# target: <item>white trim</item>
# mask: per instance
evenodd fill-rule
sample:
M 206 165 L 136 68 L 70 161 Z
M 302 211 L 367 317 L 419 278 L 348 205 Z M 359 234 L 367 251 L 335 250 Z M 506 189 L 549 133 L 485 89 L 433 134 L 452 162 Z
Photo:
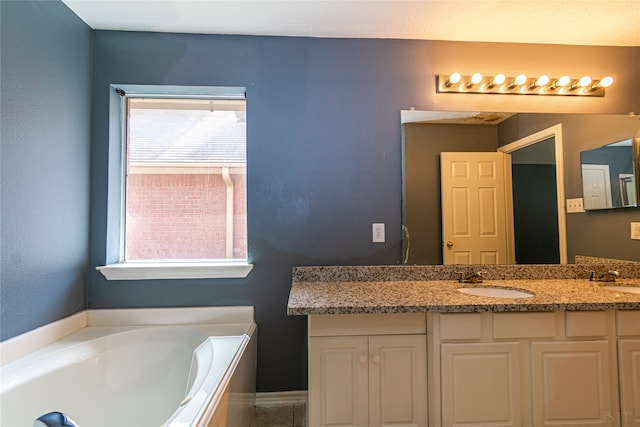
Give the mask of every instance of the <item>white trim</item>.
M 246 175 L 246 166 L 235 163 L 172 163 L 131 162 L 129 164 L 129 175 L 134 174 L 221 174 L 224 168 L 229 169 L 230 173 L 234 175 Z
M 560 264 L 567 264 L 568 260 L 567 251 L 566 222 L 564 183 L 564 162 L 563 157 L 562 124 L 558 124 L 530 135 L 498 148 L 498 152 L 511 153 L 517 150 L 537 143 L 554 136 L 555 144 L 555 157 L 556 175 L 557 197 L 558 227 L 559 240 Z
M 88 323 L 87 312 L 83 311 L 40 327 L 4 341 L 0 342 L 0 366 L 3 366 L 29 354 L 45 346 L 53 343 L 64 337 L 80 330 L 86 327 Z
M 251 324 L 254 320 L 254 306 L 207 306 L 205 307 L 148 308 L 99 309 L 89 310 L 87 316 L 87 326 L 107 326 L 152 325 L 215 324 Z
M 308 397 L 308 393 L 305 389 L 301 391 L 268 392 L 260 392 L 256 393 L 255 406 L 260 407 L 287 406 L 306 404 Z
M 158 279 L 192 279 L 215 278 L 246 278 L 252 269 L 254 265 L 245 261 L 231 261 L 209 262 L 138 262 L 118 263 L 95 267 L 108 280 L 135 280 Z

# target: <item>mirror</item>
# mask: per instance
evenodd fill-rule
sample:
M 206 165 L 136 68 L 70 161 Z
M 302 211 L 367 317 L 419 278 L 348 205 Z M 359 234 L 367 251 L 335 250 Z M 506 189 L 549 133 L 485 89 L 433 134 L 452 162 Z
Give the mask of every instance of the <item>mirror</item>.
M 529 153 L 533 157 L 538 157 L 536 169 L 556 169 L 556 178 L 564 165 L 564 185 L 558 184 L 559 193 L 556 200 L 558 221 L 566 218 L 564 188 L 568 190 L 565 198 L 581 197 L 580 152 L 602 146 L 602 141 L 621 141 L 631 136 L 640 137 L 640 121 L 637 116 L 601 114 L 500 113 L 424 111 L 405 110 L 401 112 L 403 155 L 403 248 L 402 259 L 404 264 L 443 264 L 443 250 L 439 152 L 456 152 L 499 151 L 513 143 L 555 126 L 561 127 L 559 144 L 564 153 L 547 152 L 543 160 L 537 153 Z M 574 226 L 579 222 L 578 228 L 585 226 L 581 215 L 571 217 L 574 225 L 563 242 L 559 235 L 557 240 L 566 247 L 574 243 L 577 251 L 582 247 L 581 231 Z M 554 196 L 549 196 L 537 206 L 553 215 Z M 543 263 L 574 262 L 574 254 L 570 254 L 569 258 L 562 259 L 555 255 L 555 260 L 547 259 Z M 613 214 L 615 218 L 599 216 L 598 223 L 610 221 L 620 223 L 622 216 Z M 513 246 L 527 247 L 531 243 L 522 243 L 516 229 Z M 542 263 L 538 260 L 520 261 L 516 258 L 515 263 Z M 514 196 L 533 202 L 528 194 Z M 518 153 L 511 153 L 512 162 L 523 163 L 520 159 L 513 159 Z M 544 234 L 549 238 L 550 232 L 529 234 Z M 554 144 L 546 143 L 547 149 Z M 582 234 L 590 232 L 585 229 Z
M 594 149 L 582 151 L 580 155 L 582 183 L 584 204 L 584 210 L 590 210 L 607 209 L 625 207 L 638 207 L 639 175 L 638 159 L 640 155 L 640 138 L 629 138 L 611 143 Z

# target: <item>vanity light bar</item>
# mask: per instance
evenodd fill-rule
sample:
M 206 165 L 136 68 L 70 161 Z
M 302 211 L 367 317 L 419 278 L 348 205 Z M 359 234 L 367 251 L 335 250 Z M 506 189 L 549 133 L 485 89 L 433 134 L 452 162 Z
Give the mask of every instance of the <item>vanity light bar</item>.
M 552 95 L 575 96 L 591 96 L 604 97 L 606 87 L 613 85 L 613 77 L 609 76 L 594 81 L 590 76 L 583 76 L 579 78 L 574 78 L 567 76 L 552 78 L 547 75 L 543 75 L 531 77 L 521 74 L 514 77 L 508 77 L 503 74 L 499 74 L 487 76 L 477 73 L 470 76 L 462 75 L 457 72 L 447 75 L 436 75 L 436 92 L 441 93 L 497 94 L 528 95 Z

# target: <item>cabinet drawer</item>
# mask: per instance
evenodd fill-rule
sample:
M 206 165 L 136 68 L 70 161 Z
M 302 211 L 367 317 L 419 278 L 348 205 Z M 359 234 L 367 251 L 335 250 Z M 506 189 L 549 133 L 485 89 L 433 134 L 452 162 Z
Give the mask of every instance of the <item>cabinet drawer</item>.
M 514 338 L 535 338 L 554 337 L 556 334 L 556 316 L 555 312 L 543 313 L 495 313 L 493 317 L 493 337 L 497 339 Z
M 578 312 L 565 312 L 565 333 L 567 337 L 606 336 L 608 328 L 607 317 L 607 312 L 601 311 L 582 311 Z
M 384 314 L 350 314 L 328 315 L 311 315 L 308 319 L 308 330 L 309 336 L 379 335 L 410 334 L 426 334 L 426 318 L 424 313 L 386 313 Z
M 640 336 L 640 311 L 617 311 L 617 334 L 620 336 Z
M 480 313 L 469 313 L 467 314 L 444 314 L 440 315 L 440 331 L 441 339 L 447 340 L 468 339 L 480 339 L 482 336 L 482 318 Z

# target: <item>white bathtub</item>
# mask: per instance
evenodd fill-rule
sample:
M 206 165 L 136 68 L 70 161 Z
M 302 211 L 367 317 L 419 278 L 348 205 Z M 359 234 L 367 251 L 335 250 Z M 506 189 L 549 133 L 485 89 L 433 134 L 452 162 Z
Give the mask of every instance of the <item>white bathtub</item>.
M 34 352 L 2 366 L 0 373 L 0 425 L 4 427 L 31 427 L 35 419 L 46 413 L 56 411 L 65 413 L 81 427 L 212 426 L 249 426 L 255 393 L 255 326 L 254 322 L 226 323 L 201 323 L 157 326 L 147 319 L 140 325 L 122 325 L 133 318 L 146 317 L 163 318 L 160 312 L 176 314 L 169 309 L 147 310 L 140 317 L 132 310 L 107 310 L 96 314 L 103 322 L 92 322 L 90 314 L 87 326 Z

